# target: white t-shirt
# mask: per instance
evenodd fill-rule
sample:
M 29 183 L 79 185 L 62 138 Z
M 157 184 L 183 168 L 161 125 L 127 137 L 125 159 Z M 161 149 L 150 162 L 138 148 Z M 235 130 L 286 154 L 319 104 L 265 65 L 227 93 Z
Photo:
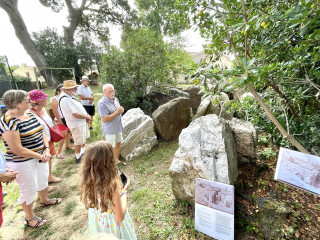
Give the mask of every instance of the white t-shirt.
M 59 105 L 57 109 L 60 119 L 61 118 L 63 118 L 62 115 Z M 50 103 L 52 103 L 52 100 L 55 99 L 56 99 L 57 103 L 58 101 L 59 100 L 57 96 L 55 96 L 50 98 Z
M 47 123 L 51 128 L 53 125 L 52 120 L 50 116 L 48 114 L 45 109 L 43 109 L 45 114 L 43 114 L 45 115 L 41 117 L 44 119 L 42 119 L 36 114 L 34 114 L 34 115 L 44 129 L 44 131 L 49 142 L 51 138 L 49 127 L 48 129 Z M 46 123 L 44 122 L 45 120 L 46 122 Z
M 60 94 L 59 99 L 60 100 L 61 98 L 60 104 L 60 108 L 64 118 L 65 118 L 68 128 L 77 128 L 86 125 L 86 119 L 82 119 L 73 117 L 72 114 L 77 113 L 87 115 L 86 111 L 80 102 L 75 98 L 73 98 L 69 95 L 64 92 Z
M 93 93 L 90 87 L 89 86 L 85 87 L 83 84 L 79 86 L 77 90 L 77 94 L 79 95 L 83 95 L 85 97 L 91 97 Z M 90 100 L 81 100 L 81 104 L 85 106 L 93 106 L 94 104 L 94 103 L 93 101 L 90 105 Z

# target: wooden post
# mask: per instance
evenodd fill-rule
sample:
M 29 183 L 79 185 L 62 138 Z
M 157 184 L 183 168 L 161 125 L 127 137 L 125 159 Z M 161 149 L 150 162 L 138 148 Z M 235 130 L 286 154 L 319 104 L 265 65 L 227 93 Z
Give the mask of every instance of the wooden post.
M 33 67 L 35 77 L 36 81 L 37 89 L 40 89 L 39 83 L 36 70 L 36 67 Z

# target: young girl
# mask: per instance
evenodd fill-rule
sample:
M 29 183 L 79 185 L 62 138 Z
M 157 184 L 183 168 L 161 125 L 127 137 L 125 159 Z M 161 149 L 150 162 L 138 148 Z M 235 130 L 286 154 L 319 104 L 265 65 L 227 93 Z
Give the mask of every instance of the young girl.
M 123 187 L 115 164 L 112 145 L 105 141 L 99 141 L 92 144 L 86 151 L 83 158 L 80 172 L 81 176 L 81 180 L 80 184 L 81 188 L 81 201 L 83 201 L 88 210 L 89 228 L 92 233 L 98 233 L 102 232 L 112 234 L 120 239 L 133 240 L 137 239 L 135 233 L 134 227 L 131 218 L 127 209 L 127 193 L 130 183 L 130 181 Z

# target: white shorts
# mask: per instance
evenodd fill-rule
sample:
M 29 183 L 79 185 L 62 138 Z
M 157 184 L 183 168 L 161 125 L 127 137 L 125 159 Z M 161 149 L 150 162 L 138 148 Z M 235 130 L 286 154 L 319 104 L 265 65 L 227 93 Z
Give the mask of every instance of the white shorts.
M 104 137 L 105 141 L 109 142 L 112 146 L 114 149 L 116 145 L 116 143 L 120 142 L 121 143 L 123 139 L 122 134 L 123 133 L 120 133 L 116 134 L 108 134 L 104 135 Z
M 90 132 L 87 124 L 77 128 L 70 128 L 71 133 L 74 140 L 74 145 L 81 145 L 86 143 L 86 139 L 90 137 Z
M 16 181 L 19 186 L 20 191 L 20 195 L 18 200 L 19 204 L 23 204 L 25 201 L 28 206 L 33 202 L 37 191 L 41 191 L 47 188 L 48 186 L 49 167 L 48 162 L 44 163 L 39 163 L 37 158 L 23 162 L 7 162 L 7 165 L 11 170 L 20 172 L 19 173 Z

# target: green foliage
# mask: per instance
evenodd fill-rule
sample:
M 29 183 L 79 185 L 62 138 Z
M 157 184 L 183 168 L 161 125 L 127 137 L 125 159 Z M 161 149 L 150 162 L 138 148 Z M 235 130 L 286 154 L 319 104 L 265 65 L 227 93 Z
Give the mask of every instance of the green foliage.
M 33 33 L 33 38 L 35 43 L 39 50 L 45 57 L 47 62 L 50 67 L 63 68 L 75 68 L 75 72 L 76 76 L 81 76 L 83 72 L 89 70 L 94 69 L 96 63 L 98 59 L 100 53 L 100 49 L 92 43 L 92 39 L 84 35 L 81 36 L 80 40 L 73 43 L 66 42 L 64 38 L 57 33 L 55 29 L 47 28 L 37 33 Z M 45 70 L 47 75 L 52 73 L 59 77 L 60 81 L 62 81 L 73 78 L 73 73 L 69 70 L 54 70 L 54 73 L 50 70 Z
M 179 0 L 178 5 L 181 11 L 177 18 L 186 22 L 196 24 L 199 28 L 202 36 L 211 41 L 206 52 L 215 56 L 208 63 L 204 62 L 199 65 L 193 77 L 204 86 L 203 94 L 213 94 L 217 91 L 231 92 L 236 87 L 244 88 L 248 84 L 252 84 L 284 128 L 312 153 L 316 154 L 320 152 L 318 134 L 312 134 L 319 131 L 319 101 L 315 96 L 320 90 L 320 81 L 318 68 L 320 61 L 319 43 L 320 37 L 320 1 L 276 1 L 264 0 L 238 1 L 222 0 L 218 2 L 202 0 L 198 1 L 188 0 Z M 274 141 L 285 146 L 290 146 L 287 141 L 283 140 L 277 130 L 255 102 L 253 107 L 245 103 L 238 109 L 244 110 L 243 117 L 253 121 L 255 125 L 271 134 Z M 215 58 L 225 53 L 233 53 L 236 58 L 237 65 L 230 69 L 222 69 L 211 64 L 217 59 Z M 209 85 L 218 82 L 218 87 L 213 88 Z
M 151 86 L 153 90 L 162 89 L 169 83 L 173 82 L 169 72 L 177 73 L 182 71 L 184 62 L 180 62 L 185 53 L 172 44 L 168 44 L 164 42 L 162 36 L 153 31 L 146 29 L 127 29 L 123 35 L 121 44 L 122 50 L 112 46 L 108 46 L 102 58 L 101 71 L 101 77 L 103 82 L 110 83 L 114 85 L 117 92 L 116 94 L 122 104 L 127 109 L 137 106 L 146 93 L 147 86 Z
M 162 1 L 148 0 L 136 0 L 135 2 L 139 11 L 140 16 L 139 20 L 146 27 L 164 35 L 175 35 L 181 32 L 187 27 L 185 23 L 181 21 L 176 21 L 172 16 L 174 13 L 176 0 L 166 0 Z

